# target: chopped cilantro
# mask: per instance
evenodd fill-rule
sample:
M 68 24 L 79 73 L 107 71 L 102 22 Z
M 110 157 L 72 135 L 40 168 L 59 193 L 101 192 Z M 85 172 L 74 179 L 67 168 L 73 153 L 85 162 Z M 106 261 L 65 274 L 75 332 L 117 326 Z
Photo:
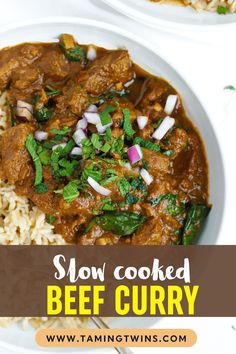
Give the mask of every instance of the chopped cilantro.
M 227 85 L 229 86 L 226 86 L 225 85 L 224 90 L 236 90 L 236 87 L 232 85 Z
M 119 201 L 119 203 L 118 203 L 120 207 L 120 208 L 124 208 L 125 206 L 125 202 L 123 201 Z
M 91 138 L 91 142 L 93 145 L 95 149 L 100 149 L 102 146 L 102 144 L 100 140 L 100 136 L 98 134 L 94 133 L 93 133 Z
M 151 141 L 147 140 L 144 139 L 140 137 L 136 137 L 134 140 L 134 144 L 137 144 L 144 148 L 146 148 L 155 152 L 160 152 L 160 145 L 152 143 Z
M 124 118 L 123 127 L 125 133 L 128 138 L 132 138 L 135 133 L 135 131 L 133 130 L 130 118 L 130 110 L 128 108 L 124 108 L 123 111 Z
M 48 223 L 53 224 L 54 223 L 56 219 L 53 215 L 49 214 L 46 214 L 46 219 Z
M 35 111 L 35 116 L 37 121 L 42 122 L 44 122 L 50 119 L 52 114 L 52 108 L 42 107 L 41 108 Z
M 112 144 L 111 151 L 113 153 L 119 154 L 119 155 L 123 153 L 124 145 L 124 141 L 123 136 L 119 138 L 114 140 Z
M 140 178 L 136 178 L 132 179 L 131 184 L 132 187 L 137 190 L 145 191 L 147 188 L 145 184 L 143 182 L 142 178 L 138 177 Z
M 82 173 L 82 179 L 86 181 L 87 181 L 87 178 L 90 177 L 99 182 L 102 180 L 102 172 L 100 168 L 92 162 L 85 168 L 84 169 Z
M 49 164 L 50 160 L 50 157 L 46 149 L 45 149 L 41 146 L 39 146 L 37 150 L 38 155 L 40 160 L 42 164 L 43 165 L 45 166 Z
M 144 160 L 143 161 L 143 168 L 147 170 L 149 169 L 150 165 L 150 163 L 148 161 Z
M 95 155 L 95 151 L 94 146 L 93 147 L 91 140 L 87 138 L 88 139 L 83 139 L 81 143 L 82 143 L 82 149 L 83 159 L 94 159 Z
M 150 202 L 152 206 L 154 206 L 158 205 L 161 201 L 166 200 L 168 201 L 167 208 L 167 212 L 172 216 L 176 216 L 184 212 L 185 208 L 185 204 L 184 203 L 180 203 L 180 205 L 177 205 L 178 195 L 179 194 L 165 194 L 157 197 L 153 198 L 148 202 Z
M 59 44 L 63 51 L 66 58 L 70 61 L 81 61 L 85 56 L 85 50 L 81 47 L 78 45 L 77 45 L 72 48 L 66 49 L 64 44 L 65 43 L 61 42 Z
M 61 90 L 57 90 L 48 85 L 45 90 L 47 96 L 49 97 L 53 97 L 58 95 L 61 94 Z
M 41 183 L 35 186 L 35 191 L 38 193 L 43 194 L 41 193 L 46 193 L 48 191 L 48 187 L 45 183 Z
M 29 153 L 30 154 L 35 166 L 35 178 L 34 185 L 36 186 L 40 184 L 41 184 L 43 177 L 42 164 L 39 157 L 37 153 L 37 144 L 35 140 L 32 135 L 33 134 L 31 134 L 27 136 L 26 142 L 25 144 L 27 149 Z
M 100 114 L 100 116 L 101 122 L 103 126 L 108 124 L 112 123 L 112 120 L 110 114 L 111 113 L 115 111 L 118 108 L 111 105 L 108 105 Z
M 120 192 L 122 196 L 122 197 L 126 196 L 126 194 L 130 192 L 131 188 L 131 186 L 127 179 L 124 177 L 122 177 L 118 183 L 118 187 Z
M 227 7 L 222 6 L 218 6 L 217 9 L 217 13 L 221 15 L 224 14 L 225 15 L 228 11 Z
M 107 184 L 113 183 L 116 179 L 117 181 L 118 177 L 117 174 L 115 170 L 111 168 L 110 168 L 106 170 L 105 178 L 103 180 L 101 184 L 104 186 L 109 185 Z
M 63 129 L 57 129 L 53 128 L 51 131 L 53 134 L 61 136 L 65 136 L 69 134 L 71 130 L 71 129 L 67 127 L 63 127 Z
M 130 205 L 133 204 L 137 203 L 139 200 L 139 198 L 129 193 L 126 195 L 126 203 Z
M 106 153 L 111 149 L 111 145 L 107 143 L 106 143 L 99 149 L 103 152 Z
M 79 180 L 71 180 L 64 188 L 62 194 L 63 197 L 66 202 L 69 203 L 73 202 L 79 195 L 80 194 L 79 189 L 81 189 L 81 184 Z
M 114 202 L 109 198 L 103 200 L 103 204 L 101 209 L 104 211 L 112 211 L 116 210 L 116 206 Z

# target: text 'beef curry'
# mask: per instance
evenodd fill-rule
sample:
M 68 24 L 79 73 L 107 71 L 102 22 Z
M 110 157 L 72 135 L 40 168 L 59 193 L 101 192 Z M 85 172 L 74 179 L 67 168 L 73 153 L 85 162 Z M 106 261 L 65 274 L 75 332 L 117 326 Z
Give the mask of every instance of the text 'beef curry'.
M 208 213 L 208 170 L 202 142 L 197 131 L 186 117 L 180 98 L 174 89 L 164 80 L 150 75 L 133 64 L 126 49 L 109 51 L 95 46 L 79 46 L 70 35 L 63 34 L 58 43 L 36 43 L 24 44 L 0 50 L 0 92 L 7 91 L 8 107 L 8 127 L 2 136 L 0 144 L 1 168 L 1 178 L 15 185 L 16 193 L 26 197 L 46 214 L 48 222 L 54 224 L 56 232 L 62 234 L 66 241 L 86 245 L 100 245 L 122 243 L 141 245 L 193 244 Z

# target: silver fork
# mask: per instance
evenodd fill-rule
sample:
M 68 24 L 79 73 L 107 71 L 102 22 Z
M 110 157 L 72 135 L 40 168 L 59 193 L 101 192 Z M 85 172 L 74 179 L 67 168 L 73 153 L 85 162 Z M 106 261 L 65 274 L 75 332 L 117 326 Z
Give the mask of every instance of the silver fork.
M 108 325 L 103 321 L 101 317 L 91 317 L 91 319 L 96 326 L 101 329 L 110 329 Z M 133 354 L 133 352 L 128 348 L 114 347 L 115 350 L 120 354 Z

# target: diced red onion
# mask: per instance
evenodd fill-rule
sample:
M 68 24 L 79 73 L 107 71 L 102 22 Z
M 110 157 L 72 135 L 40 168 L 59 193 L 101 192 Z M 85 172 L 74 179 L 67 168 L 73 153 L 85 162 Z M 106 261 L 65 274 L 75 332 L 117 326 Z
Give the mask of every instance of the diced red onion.
M 96 125 L 97 130 L 99 134 L 101 134 L 105 133 L 106 129 L 112 126 L 113 122 L 110 123 L 106 125 L 103 125 L 100 123 Z
M 84 117 L 78 121 L 76 127 L 76 129 L 80 129 L 79 128 L 84 130 L 85 129 L 87 128 L 88 124 L 87 119 Z
M 143 179 L 147 185 L 150 185 L 153 181 L 153 176 L 151 176 L 147 170 L 143 168 L 140 170 L 140 174 Z
M 107 189 L 102 186 L 96 181 L 91 177 L 88 177 L 87 181 L 92 188 L 98 193 L 102 195 L 107 196 L 111 193 L 111 190 Z
M 128 162 L 126 163 L 125 163 L 124 167 L 129 170 L 133 169 L 132 168 L 130 163 Z
M 95 47 L 91 46 L 89 46 L 87 52 L 87 59 L 91 61 L 95 60 L 97 57 L 97 52 Z
M 139 145 L 137 144 L 129 148 L 127 152 L 129 160 L 130 160 L 131 164 L 133 164 L 141 160 L 143 156 L 143 155 L 142 151 Z
M 71 152 L 70 155 L 73 156 L 81 156 L 82 154 L 82 148 L 80 147 L 74 147 Z
M 33 113 L 33 106 L 30 104 L 21 100 L 19 100 L 17 101 L 16 112 L 16 116 L 24 118 L 29 121 L 32 119 Z
M 64 149 L 67 144 L 66 143 L 62 143 L 60 144 L 54 145 L 52 148 L 53 151 L 57 149 L 58 147 L 62 147 Z
M 84 119 L 85 117 L 88 123 L 96 125 L 100 123 L 101 121 L 100 122 L 100 117 L 98 113 L 96 112 L 91 112 L 85 111 L 83 115 Z
M 146 116 L 138 116 L 137 119 L 137 123 L 139 127 L 141 130 L 144 129 L 145 125 L 146 126 L 148 122 L 148 117 Z
M 87 138 L 87 136 L 84 131 L 80 128 L 78 129 L 74 132 L 73 137 L 74 140 L 77 145 L 80 145 L 82 140 L 86 138 Z
M 91 104 L 86 110 L 86 112 L 97 112 L 98 110 L 97 106 L 93 104 Z
M 40 141 L 47 140 L 48 136 L 48 133 L 44 131 L 36 131 L 34 135 L 36 140 Z
M 165 114 L 171 115 L 173 111 L 177 104 L 178 100 L 178 96 L 176 95 L 169 95 L 167 98 L 164 110 L 167 113 Z
M 154 138 L 158 140 L 161 140 L 166 134 L 174 125 L 175 123 L 175 119 L 171 117 L 168 116 L 164 118 L 164 119 L 160 125 L 155 131 L 152 136 Z

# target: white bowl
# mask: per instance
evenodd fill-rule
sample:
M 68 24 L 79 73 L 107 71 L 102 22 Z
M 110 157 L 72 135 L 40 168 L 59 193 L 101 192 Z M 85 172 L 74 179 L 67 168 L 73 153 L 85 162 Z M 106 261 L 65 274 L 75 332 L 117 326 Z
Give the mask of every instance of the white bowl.
M 169 30 L 176 30 L 207 31 L 232 27 L 236 28 L 236 14 L 219 15 L 218 13 L 206 12 L 207 11 L 197 12 L 192 8 L 172 5 L 160 4 L 146 0 L 102 0 L 106 3 L 118 11 L 149 26 Z
M 210 191 L 211 201 L 214 206 L 209 216 L 208 221 L 199 241 L 200 244 L 215 244 L 219 235 L 223 217 L 225 193 L 224 171 L 219 144 L 216 137 L 211 119 L 206 113 L 195 93 L 191 90 L 191 84 L 186 82 L 169 64 L 167 60 L 162 58 L 152 46 L 146 42 L 144 43 L 137 37 L 117 27 L 104 23 L 86 19 L 74 18 L 50 18 L 46 19 L 41 19 L 12 26 L 5 26 L 0 29 L 0 48 L 4 47 L 30 41 L 55 41 L 62 32 L 74 34 L 79 43 L 92 43 L 109 48 L 115 48 L 126 47 L 129 51 L 134 61 L 151 73 L 161 76 L 168 80 L 177 90 L 182 96 L 185 107 L 189 116 L 200 131 L 206 146 L 210 172 Z M 16 325 L 7 329 L 0 329 L 0 347 L 22 353 L 29 353 L 39 350 L 34 340 L 34 331 L 22 332 Z M 146 328 L 153 324 L 158 320 L 154 318 L 120 318 L 112 321 L 112 327 L 142 327 Z M 100 353 L 109 352 L 109 350 L 97 349 L 95 353 Z M 69 352 L 73 349 L 67 351 L 57 348 L 55 352 Z M 55 350 L 42 351 L 45 353 L 54 352 Z M 83 353 L 89 351 L 80 349 Z

